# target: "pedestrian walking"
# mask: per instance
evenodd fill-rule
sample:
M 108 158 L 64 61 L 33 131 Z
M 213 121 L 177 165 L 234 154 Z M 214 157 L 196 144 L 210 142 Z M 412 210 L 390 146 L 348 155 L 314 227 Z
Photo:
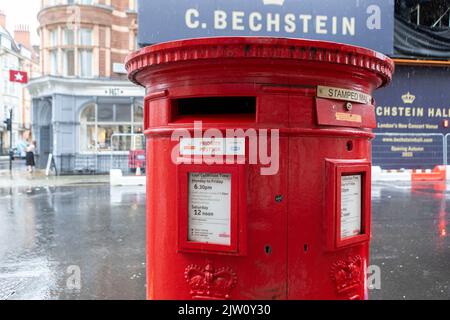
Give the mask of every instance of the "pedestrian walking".
M 35 159 L 36 143 L 37 142 L 33 141 L 27 146 L 26 151 L 26 161 L 27 171 L 31 173 L 34 171 L 35 163 Z

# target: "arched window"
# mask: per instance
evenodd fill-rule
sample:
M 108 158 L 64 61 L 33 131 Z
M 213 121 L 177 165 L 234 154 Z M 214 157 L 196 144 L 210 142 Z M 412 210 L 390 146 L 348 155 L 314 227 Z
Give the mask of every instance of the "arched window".
M 132 140 L 131 135 L 143 133 L 143 107 L 139 105 L 123 104 L 88 104 L 82 111 L 80 115 L 80 152 L 100 152 L 123 151 L 130 151 Z M 118 135 L 125 134 L 124 136 L 112 139 L 113 135 Z

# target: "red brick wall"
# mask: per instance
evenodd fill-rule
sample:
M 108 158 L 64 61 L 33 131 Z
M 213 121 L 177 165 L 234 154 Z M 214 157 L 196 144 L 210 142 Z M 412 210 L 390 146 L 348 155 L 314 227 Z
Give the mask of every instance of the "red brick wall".
M 95 6 L 80 6 L 81 20 L 81 26 L 90 28 L 99 27 L 99 48 L 98 52 L 99 66 L 99 73 L 100 77 L 106 77 L 108 67 L 106 63 L 107 50 L 112 50 L 111 55 L 111 64 L 109 68 L 111 71 L 111 78 L 121 79 L 125 76 L 113 74 L 113 63 L 123 63 L 126 56 L 129 51 L 129 36 L 131 32 L 135 32 L 135 26 L 137 17 L 136 13 L 129 12 L 129 0 L 112 0 L 111 3 L 115 11 L 119 11 L 120 15 L 114 15 L 111 9 Z M 65 29 L 68 19 L 67 7 L 63 6 L 55 6 L 41 11 L 38 18 L 42 28 L 51 29 L 60 26 Z M 113 25 L 119 27 L 119 29 L 130 28 L 130 32 L 112 31 Z M 110 33 L 110 43 L 107 43 L 108 38 L 107 36 L 108 28 Z M 50 44 L 44 44 L 42 50 L 46 50 Z M 100 4 L 105 4 L 106 0 L 100 0 Z

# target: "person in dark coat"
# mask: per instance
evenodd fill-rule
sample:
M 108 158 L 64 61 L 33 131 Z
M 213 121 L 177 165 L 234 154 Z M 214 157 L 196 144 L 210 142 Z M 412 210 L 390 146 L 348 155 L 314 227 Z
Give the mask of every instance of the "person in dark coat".
M 27 171 L 31 173 L 34 171 L 35 163 L 35 159 L 36 143 L 37 142 L 33 141 L 27 146 L 26 151 L 26 161 Z

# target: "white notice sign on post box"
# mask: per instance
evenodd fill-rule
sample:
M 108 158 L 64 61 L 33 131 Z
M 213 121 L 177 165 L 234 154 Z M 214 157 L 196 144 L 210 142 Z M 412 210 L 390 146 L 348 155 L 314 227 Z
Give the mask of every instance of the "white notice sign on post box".
M 220 245 L 231 245 L 231 174 L 209 173 L 189 173 L 189 202 L 188 237 L 188 241 Z
M 359 235 L 361 234 L 362 195 L 362 175 L 350 175 L 348 176 L 342 176 L 341 181 L 341 239 L 343 239 Z

